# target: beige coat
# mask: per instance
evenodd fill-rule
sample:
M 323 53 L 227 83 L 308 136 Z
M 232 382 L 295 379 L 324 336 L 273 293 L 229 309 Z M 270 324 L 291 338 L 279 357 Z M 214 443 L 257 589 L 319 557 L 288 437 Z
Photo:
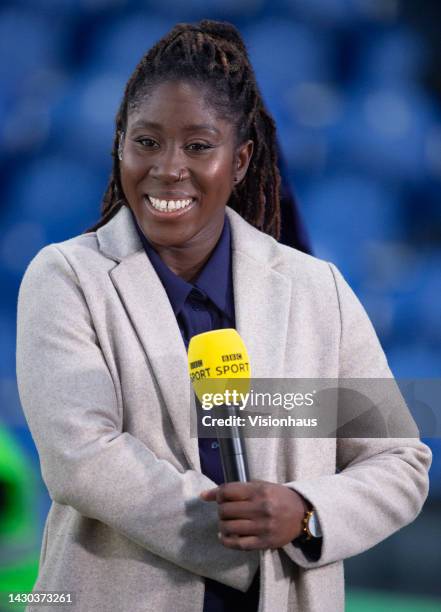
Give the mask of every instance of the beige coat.
M 128 209 L 124 207 L 100 230 L 43 248 L 31 262 L 21 284 L 18 303 L 17 372 L 20 397 L 40 458 L 43 477 L 53 502 L 45 525 L 36 591 L 72 591 L 77 602 L 67 609 L 77 612 L 202 612 L 205 576 L 246 591 L 260 561 L 261 585 L 259 612 L 338 612 L 344 609 L 343 559 L 363 552 L 416 518 L 427 495 L 430 450 L 417 439 L 250 439 L 246 441 L 252 477 L 286 484 L 297 490 L 315 506 L 324 535 L 321 559 L 312 563 L 293 545 L 262 553 L 227 550 L 217 539 L 217 508 L 198 499 L 199 492 L 214 485 L 200 470 L 197 439 L 189 435 L 190 394 L 184 345 L 168 298 L 142 247 Z M 228 209 L 232 229 L 233 277 L 237 328 L 248 348 L 255 377 L 391 377 L 377 337 L 361 305 L 334 266 L 281 245 Z

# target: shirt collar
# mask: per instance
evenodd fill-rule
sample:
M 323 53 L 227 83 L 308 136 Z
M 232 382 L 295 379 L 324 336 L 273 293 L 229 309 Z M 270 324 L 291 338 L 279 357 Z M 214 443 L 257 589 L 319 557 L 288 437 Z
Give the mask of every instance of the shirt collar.
M 147 255 L 164 287 L 176 317 L 180 313 L 191 290 L 196 287 L 205 293 L 210 300 L 222 311 L 232 319 L 234 315 L 234 309 L 231 267 L 231 235 L 229 219 L 226 215 L 221 235 L 211 255 L 193 284 L 184 280 L 169 269 L 144 235 L 138 224 L 134 214 L 130 209 L 134 223 Z

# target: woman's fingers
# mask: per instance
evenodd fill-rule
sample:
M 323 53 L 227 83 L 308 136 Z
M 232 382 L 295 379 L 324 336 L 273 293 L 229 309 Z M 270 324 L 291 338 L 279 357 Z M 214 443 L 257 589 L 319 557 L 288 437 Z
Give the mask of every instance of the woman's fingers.
M 265 540 L 258 536 L 237 536 L 239 535 L 225 536 L 220 533 L 220 542 L 225 546 L 229 548 L 240 550 L 264 550 L 270 548 Z
M 240 519 L 252 519 L 258 517 L 258 509 L 254 502 L 246 501 L 241 501 L 239 502 L 226 502 L 218 505 L 218 515 L 221 520 Z
M 262 530 L 258 523 L 254 521 L 243 519 L 245 520 L 229 520 L 225 521 L 223 520 L 219 521 L 219 529 L 222 535 L 226 537 L 235 536 L 251 536 L 260 535 Z

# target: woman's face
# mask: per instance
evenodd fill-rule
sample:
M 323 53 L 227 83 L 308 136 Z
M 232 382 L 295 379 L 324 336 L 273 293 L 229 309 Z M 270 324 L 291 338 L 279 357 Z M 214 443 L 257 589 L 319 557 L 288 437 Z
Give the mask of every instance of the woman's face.
M 252 151 L 252 141 L 236 147 L 234 128 L 230 122 L 217 118 L 214 109 L 207 105 L 201 88 L 187 82 L 164 82 L 153 89 L 138 106 L 129 112 L 126 131 L 121 143 L 122 157 L 120 164 L 121 181 L 126 199 L 144 233 L 153 245 L 164 247 L 188 247 L 211 243 L 219 237 L 223 224 L 226 205 L 233 189 L 235 177 L 240 181 L 246 174 Z

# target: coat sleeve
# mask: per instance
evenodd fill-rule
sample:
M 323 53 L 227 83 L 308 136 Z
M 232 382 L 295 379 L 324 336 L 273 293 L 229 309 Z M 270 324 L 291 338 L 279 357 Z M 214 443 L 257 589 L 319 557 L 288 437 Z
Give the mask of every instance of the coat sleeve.
M 102 522 L 151 552 L 193 573 L 213 579 L 243 591 L 248 589 L 259 562 L 259 554 L 227 549 L 217 540 L 217 508 L 198 499 L 199 492 L 215 485 L 206 476 L 192 469 L 182 473 L 167 461 L 158 458 L 146 445 L 122 429 L 114 384 L 101 350 L 78 278 L 64 255 L 56 245 L 49 245 L 39 252 L 27 269 L 20 287 L 18 301 L 16 366 L 20 399 L 39 454 L 43 478 L 53 501 L 70 506 L 83 515 Z
M 431 450 L 418 439 L 418 431 L 405 403 L 394 401 L 393 412 L 394 432 L 405 422 L 404 431 L 412 433 L 378 437 L 353 437 L 337 438 L 337 468 L 335 474 L 292 482 L 284 484 L 295 490 L 311 503 L 316 510 L 323 534 L 322 543 L 316 542 L 311 546 L 298 547 L 291 543 L 282 548 L 295 563 L 305 568 L 317 567 L 356 555 L 372 547 L 415 519 L 420 511 L 428 493 L 428 472 L 431 461 Z M 339 355 L 339 379 L 393 379 L 392 374 L 375 332 L 364 309 L 338 270 L 330 264 L 335 283 L 340 310 L 341 329 Z

